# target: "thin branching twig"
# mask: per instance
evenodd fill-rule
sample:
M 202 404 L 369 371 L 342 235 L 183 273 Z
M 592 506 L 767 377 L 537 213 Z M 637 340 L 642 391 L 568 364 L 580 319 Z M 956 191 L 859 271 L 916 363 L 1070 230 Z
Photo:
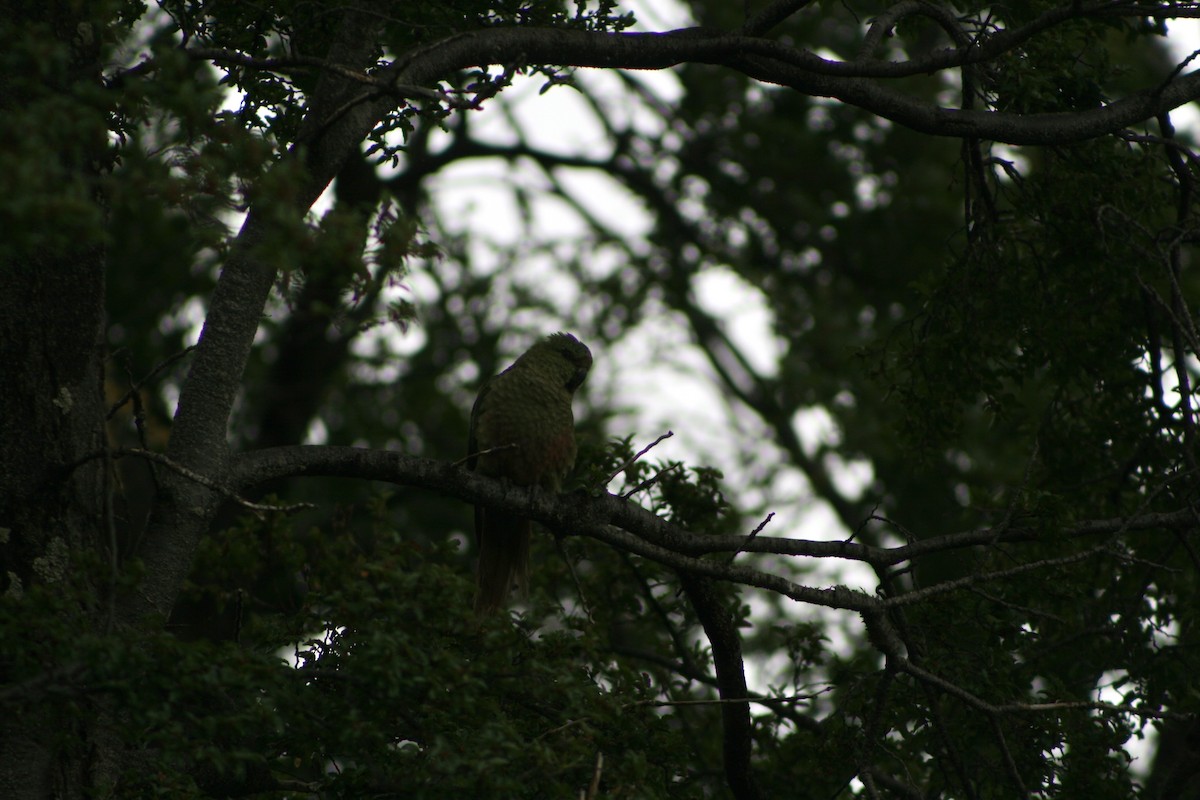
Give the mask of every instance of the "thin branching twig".
M 617 475 L 629 468 L 629 467 L 661 442 L 674 436 L 673 431 L 668 430 L 667 432 L 660 436 L 629 459 L 620 465 L 610 474 L 606 478 L 600 486 L 602 487 L 606 486 L 614 480 Z

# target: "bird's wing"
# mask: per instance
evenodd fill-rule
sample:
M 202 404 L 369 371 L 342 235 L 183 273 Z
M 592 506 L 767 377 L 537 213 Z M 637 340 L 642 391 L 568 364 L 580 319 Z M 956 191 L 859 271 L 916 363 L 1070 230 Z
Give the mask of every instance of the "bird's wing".
M 474 470 L 477 466 L 479 446 L 477 432 L 477 427 L 481 410 L 490 391 L 492 382 L 489 378 L 481 388 L 472 408 L 470 418 L 467 448 L 468 452 L 466 462 L 468 469 Z

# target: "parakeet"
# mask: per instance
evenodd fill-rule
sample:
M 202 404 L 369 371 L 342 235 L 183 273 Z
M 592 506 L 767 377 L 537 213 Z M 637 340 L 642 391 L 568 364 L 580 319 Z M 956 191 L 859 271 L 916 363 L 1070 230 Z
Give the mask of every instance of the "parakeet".
M 514 484 L 559 490 L 576 457 L 572 396 L 586 377 L 593 361 L 589 349 L 572 335 L 560 331 L 536 343 L 505 370 L 491 378 L 483 385 L 472 409 L 468 447 L 468 467 L 486 476 L 505 479 Z M 525 588 L 531 532 L 531 520 L 503 511 L 476 505 L 475 523 L 479 552 L 475 609 L 482 616 L 502 607 L 514 583 Z

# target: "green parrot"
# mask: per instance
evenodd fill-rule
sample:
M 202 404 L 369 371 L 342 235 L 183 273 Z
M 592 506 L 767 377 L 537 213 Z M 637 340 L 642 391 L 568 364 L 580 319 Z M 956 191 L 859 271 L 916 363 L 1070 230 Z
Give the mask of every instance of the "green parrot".
M 484 383 L 471 411 L 467 467 L 482 474 L 524 486 L 539 486 L 557 491 L 576 458 L 572 396 L 586 377 L 593 361 L 589 349 L 572 335 L 560 331 L 536 343 L 505 370 Z M 502 608 L 514 583 L 525 589 L 532 521 L 511 513 L 476 505 L 475 526 L 479 550 L 475 611 L 482 616 Z

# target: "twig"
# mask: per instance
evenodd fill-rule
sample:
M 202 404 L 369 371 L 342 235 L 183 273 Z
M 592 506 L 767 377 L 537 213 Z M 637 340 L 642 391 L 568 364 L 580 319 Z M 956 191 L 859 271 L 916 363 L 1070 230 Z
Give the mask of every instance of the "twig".
M 490 448 L 468 454 L 462 458 L 454 462 L 451 466 L 459 467 L 473 459 L 477 459 L 482 456 L 512 449 L 516 449 L 520 446 L 516 443 L 512 443 Z
M 675 670 L 691 680 L 698 680 L 716 686 L 716 679 L 708 675 L 693 659 L 687 638 L 682 635 L 674 623 L 668 610 L 664 608 L 659 598 L 655 595 L 650 583 L 627 552 L 618 551 L 619 557 L 634 577 L 648 605 L 659 619 L 680 659 L 683 670 Z
M 906 543 L 910 544 L 921 539 L 909 529 L 902 524 L 885 516 L 879 515 L 873 512 L 864 522 L 860 529 L 866 525 L 869 521 L 876 521 L 884 523 L 891 526 L 904 536 Z M 854 535 L 847 539 L 845 543 L 849 542 L 858 534 L 857 530 Z
M 1060 701 L 1056 702 L 1028 704 L 1017 703 L 994 706 L 994 711 L 998 713 L 1036 713 L 1060 710 L 1089 710 L 1131 714 L 1138 717 L 1169 720 L 1194 721 L 1198 718 L 1196 714 L 1185 713 L 1141 708 L 1101 702 L 1079 701 Z
M 142 388 L 164 370 L 197 348 L 196 345 L 192 345 L 173 355 L 157 365 L 141 380 L 135 383 L 131 387 L 109 410 L 106 416 L 106 420 L 110 420 L 117 412 L 121 408 L 138 394 Z
M 594 623 L 594 619 L 584 593 L 573 564 L 566 552 L 562 537 L 555 534 L 554 539 L 556 550 L 566 565 L 577 592 L 578 597 L 589 623 Z
M 1108 550 L 1107 553 L 1116 560 L 1131 564 L 1138 564 L 1169 573 L 1181 574 L 1183 570 L 1179 568 L 1175 568 L 1152 561 L 1134 556 L 1114 550 Z
M 621 704 L 622 709 L 682 706 L 705 705 L 730 705 L 752 703 L 768 706 L 811 700 L 832 691 L 833 686 L 817 692 L 809 694 L 800 694 L 778 697 L 759 697 L 698 699 L 688 700 L 644 700 Z M 568 721 L 544 732 L 535 737 L 536 741 L 575 726 L 588 724 L 592 718 L 587 716 L 582 716 Z
M 1153 502 L 1169 483 L 1163 483 L 1146 497 L 1135 514 L 1125 521 L 1103 542 L 1093 547 L 1062 557 L 1044 559 L 1017 565 L 1011 568 L 984 573 L 976 573 L 897 596 L 887 598 L 882 601 L 883 607 L 894 607 L 921 601 L 930 596 L 953 591 L 980 583 L 993 581 L 1048 567 L 1056 567 L 1079 562 L 1100 554 L 1115 556 L 1109 544 L 1124 534 L 1140 513 Z
M 885 599 L 882 604 L 889 607 L 907 605 L 923 601 L 931 596 L 950 592 L 979 583 L 995 581 L 1039 569 L 1062 566 L 1079 562 L 1108 551 L 1107 543 L 1066 556 L 1044 559 L 1019 565 L 1011 568 L 982 573 L 975 573 L 959 578 L 938 583 L 928 587 Z
M 978 710 L 991 715 L 1019 713 L 1037 713 L 1062 710 L 1089 710 L 1131 714 L 1142 718 L 1163 719 L 1176 719 L 1184 721 L 1196 721 L 1197 714 L 1184 713 L 1089 701 L 1061 701 L 1042 703 L 1010 703 L 994 705 L 949 681 L 908 661 L 898 664 L 900 670 L 923 682 L 940 689 Z
M 1040 440 L 1034 439 L 1032 451 L 1026 464 L 1021 484 L 1011 499 L 1002 521 L 997 527 L 997 538 L 1009 529 L 1017 513 L 1018 505 L 1027 492 L 1031 482 L 1034 467 L 1038 460 L 1040 453 Z
M 597 751 L 595 765 L 593 775 L 590 783 L 585 793 L 580 793 L 581 800 L 593 800 L 598 796 L 600 780 L 602 772 L 604 760 L 602 751 Z
M 969 591 L 989 601 L 1022 613 L 1052 620 L 1060 624 L 1067 625 L 1067 621 L 1063 618 L 1057 615 L 1031 607 L 1013 603 L 991 594 L 981 589 L 974 587 L 967 587 Z
M 305 71 L 316 69 L 331 72 L 343 78 L 393 94 L 405 99 L 420 98 L 440 101 L 445 99 L 443 94 L 425 87 L 402 84 L 394 80 L 376 76 L 319 58 L 295 55 L 284 58 L 258 58 L 234 51 L 214 48 L 194 48 L 182 50 L 189 58 L 287 74 L 293 71 Z
M 745 542 L 748 546 L 774 517 L 776 512 L 773 511 L 768 513 L 766 517 L 747 535 Z M 728 560 L 730 564 L 735 559 L 737 555 L 744 551 L 744 547 L 732 552 Z
M 608 476 L 598 488 L 605 487 L 619 474 L 624 471 L 662 441 L 673 436 L 673 431 L 668 430 L 666 433 L 660 436 L 628 460 L 622 464 Z
M 229 488 L 182 465 L 163 454 L 138 448 L 125 448 L 111 451 L 111 457 L 136 456 L 163 465 L 194 482 L 220 493 L 239 505 L 257 512 L 270 512 L 291 513 L 316 507 L 311 503 L 298 503 L 286 505 L 276 505 L 252 502 L 243 498 Z
M 1129 143 L 1162 145 L 1174 149 L 1194 165 L 1200 166 L 1200 155 L 1176 140 L 1150 134 L 1143 134 L 1128 130 L 1117 132 L 1116 136 Z
M 1018 796 L 1028 797 L 1029 793 L 1008 745 L 1000 720 L 996 716 L 991 715 L 991 724 L 1009 776 L 1018 792 Z
M 862 532 L 870 522 L 882 518 L 877 516 L 876 512 L 878 511 L 879 505 L 877 502 L 869 515 L 863 519 L 849 537 L 843 541 L 843 544 L 848 544 L 853 542 Z
M 623 499 L 628 499 L 635 494 L 651 486 L 658 481 L 665 475 L 683 466 L 681 462 L 677 462 L 658 472 L 650 478 L 642 482 L 628 491 L 619 496 Z
M 1184 59 L 1175 67 L 1167 78 L 1161 84 L 1165 86 L 1181 74 L 1186 67 L 1200 55 L 1200 50 L 1195 50 Z
M 674 700 L 650 700 L 638 701 L 630 706 L 659 707 L 701 705 L 742 704 L 749 702 L 770 707 L 775 704 L 792 703 L 811 700 L 833 691 L 831 687 L 812 693 L 773 697 L 718 698 L 708 699 Z

